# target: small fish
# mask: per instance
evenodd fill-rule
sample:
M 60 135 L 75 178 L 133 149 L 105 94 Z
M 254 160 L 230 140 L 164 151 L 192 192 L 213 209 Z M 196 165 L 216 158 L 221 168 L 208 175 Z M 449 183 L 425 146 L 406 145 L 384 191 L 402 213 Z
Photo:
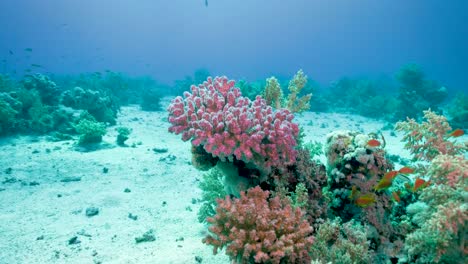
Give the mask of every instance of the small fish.
M 389 180 L 384 178 L 380 180 L 374 188 L 375 191 L 378 191 L 387 189 L 391 186 L 392 182 L 392 180 Z
M 24 49 L 24 51 L 31 52 L 32 52 L 32 48 L 28 48 Z
M 397 178 L 404 181 L 411 182 L 411 179 L 405 175 L 403 174 L 397 174 L 396 178 Z
M 15 55 L 14 54 L 12 50 L 9 50 L 9 54 L 11 55 Z
M 208 0 L 205 0 L 205 6 L 208 7 Z
M 38 64 L 31 64 L 32 67 L 35 67 L 42 68 L 42 66 Z
M 349 196 L 349 199 L 354 199 L 354 198 L 357 194 L 358 192 L 356 186 L 353 186 L 351 192 Z
M 401 201 L 400 196 L 401 192 L 399 191 L 397 192 L 392 192 L 392 195 L 394 199 L 396 202 L 400 202 Z
M 369 193 L 361 196 L 357 198 L 355 202 L 356 204 L 357 205 L 361 207 L 366 207 L 376 202 L 375 198 L 373 194 Z
M 399 171 L 397 171 L 393 170 L 395 171 L 390 171 L 386 173 L 385 174 L 383 178 L 383 179 L 392 180 L 399 174 Z
M 373 147 L 377 147 L 381 145 L 380 141 L 379 141 L 375 139 L 372 139 L 368 141 L 367 144 L 368 146 Z
M 463 135 L 464 135 L 464 130 L 460 129 L 457 129 L 453 131 L 449 134 L 449 137 L 459 137 Z
M 405 166 L 406 167 L 402 167 L 398 172 L 404 174 L 410 174 L 414 172 L 414 169 L 410 168 Z
M 415 192 L 420 189 L 425 187 L 429 184 L 426 181 L 420 178 L 416 178 L 415 184 L 414 184 L 413 188 L 413 192 Z
M 25 71 L 29 73 L 29 72 L 33 71 L 30 69 L 26 69 Z

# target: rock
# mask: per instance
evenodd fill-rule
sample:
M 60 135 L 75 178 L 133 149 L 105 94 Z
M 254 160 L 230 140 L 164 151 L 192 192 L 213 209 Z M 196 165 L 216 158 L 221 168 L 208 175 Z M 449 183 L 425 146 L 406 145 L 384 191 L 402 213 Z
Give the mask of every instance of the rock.
M 167 148 L 156 148 L 158 147 L 152 149 L 154 153 L 155 152 L 157 154 L 161 153 L 165 153 L 169 151 L 168 150 Z
M 195 261 L 198 263 L 202 263 L 203 260 L 202 257 L 199 256 L 195 256 Z
M 156 240 L 155 234 L 153 229 L 151 229 L 146 232 L 140 237 L 136 237 L 135 240 L 137 244 L 145 242 L 151 242 Z
M 29 186 L 37 186 L 41 184 L 35 181 L 33 181 L 29 183 Z
M 104 174 L 108 173 L 109 169 L 106 167 L 104 167 L 102 171 Z
M 72 245 L 81 243 L 81 241 L 77 238 L 79 237 L 75 236 L 71 238 L 68 240 L 68 245 Z
M 170 154 L 165 157 L 162 157 L 158 160 L 161 162 L 165 162 L 169 164 L 172 164 L 172 160 L 173 162 L 176 158 L 176 156 Z
M 138 219 L 138 216 L 136 215 L 131 214 L 133 213 L 129 213 L 128 215 L 128 219 L 129 218 L 135 221 Z
M 81 181 L 81 177 L 77 177 L 71 176 L 70 177 L 66 177 L 60 180 L 62 182 L 76 182 Z
M 44 235 L 42 235 L 38 237 L 37 236 L 36 240 L 44 240 Z
M 16 178 L 12 177 L 8 178 L 4 178 L 6 179 L 3 181 L 2 180 L 2 184 L 6 184 L 15 183 L 18 181 Z
M 125 193 L 129 193 L 132 191 L 128 188 L 125 188 L 124 191 Z
M 11 174 L 13 169 L 10 167 L 9 167 L 5 169 L 4 172 L 6 174 Z
M 90 217 L 95 216 L 99 214 L 99 209 L 95 207 L 89 207 L 85 210 L 87 211 L 85 212 L 87 217 Z
M 78 232 L 76 233 L 79 235 L 87 237 L 91 237 L 93 236 L 87 233 L 86 232 L 83 228 L 82 230 L 81 230 Z

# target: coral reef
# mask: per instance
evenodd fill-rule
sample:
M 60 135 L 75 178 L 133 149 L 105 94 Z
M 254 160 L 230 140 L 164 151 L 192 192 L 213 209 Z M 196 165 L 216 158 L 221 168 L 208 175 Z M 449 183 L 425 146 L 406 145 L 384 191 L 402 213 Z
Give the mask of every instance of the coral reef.
M 22 82 L 24 88 L 28 90 L 35 90 L 38 92 L 43 103 L 47 105 L 57 105 L 59 101 L 60 91 L 55 83 L 47 76 L 38 73 L 33 75 L 27 75 Z
M 160 103 L 162 95 L 161 94 L 157 89 L 153 88 L 154 89 L 146 89 L 142 91 L 141 100 L 141 109 L 145 111 L 160 111 L 161 109 Z
M 450 124 L 452 124 L 452 126 L 467 129 L 468 127 L 468 95 L 465 93 L 461 93 L 456 95 L 456 96 L 450 104 L 450 109 L 449 107 L 448 112 L 450 116 Z
M 438 107 L 446 98 L 448 93 L 446 88 L 438 84 L 434 81 L 427 80 L 424 75 L 424 73 L 418 65 L 414 64 L 408 64 L 401 68 L 399 73 L 397 74 L 397 78 L 400 83 L 400 88 L 398 97 L 399 103 L 396 115 L 397 119 L 402 120 L 408 118 L 415 118 L 419 117 L 422 111 L 430 108 L 435 111 L 439 111 Z
M 4 99 L 0 97 L 0 134 L 6 133 L 9 129 L 10 130 L 13 125 L 14 119 L 17 113 L 9 103 Z
M 203 242 L 214 247 L 215 254 L 221 249 L 226 248 L 226 253 L 234 263 L 310 263 L 309 249 L 313 243 L 312 228 L 304 219 L 300 208 L 293 209 L 287 199 L 281 199 L 277 196 L 269 199 L 269 191 L 263 191 L 260 187 L 255 187 L 241 194 L 241 199 L 232 199 L 228 197 L 223 200 L 218 200 L 218 205 L 215 216 L 206 220 L 213 225 L 209 229 L 212 233 L 206 237 Z
M 184 92 L 185 99 L 179 96 L 174 99 L 168 108 L 170 126 L 169 131 L 176 134 L 181 134 L 184 141 L 190 140 L 194 146 L 202 145 L 207 152 L 224 161 L 228 160 L 232 162 L 236 159 L 268 172 L 271 166 L 281 167 L 294 162 L 296 153 L 294 148 L 299 131 L 298 125 L 292 122 L 293 116 L 289 111 L 284 109 L 274 110 L 259 96 L 252 102 L 247 98 L 243 97 L 238 88 L 234 88 L 234 81 L 230 81 L 225 77 L 216 77 L 215 79 L 209 78 L 202 84 L 191 87 L 191 93 Z
M 385 174 L 393 169 L 393 164 L 385 158 L 385 152 L 381 146 L 373 146 L 371 142 L 376 142 L 375 135 L 368 135 L 347 131 L 338 131 L 327 135 L 326 151 L 328 166 L 328 186 L 325 192 L 330 201 L 330 212 L 332 217 L 340 217 L 344 223 L 354 219 L 370 226 L 374 229 L 371 240 L 376 254 L 394 257 L 399 251 L 401 234 L 391 221 L 393 203 L 390 194 L 384 189 L 380 190 L 376 187 L 383 179 Z M 389 248 L 395 249 L 389 252 Z
M 116 123 L 116 117 L 118 109 L 116 105 L 113 101 L 111 97 L 99 91 L 87 89 L 84 89 L 80 87 L 76 87 L 72 89 L 64 92 L 62 96 L 62 103 L 63 105 L 77 109 L 84 110 L 88 111 L 97 121 L 102 122 L 107 122 L 113 125 Z
M 325 168 L 325 166 L 311 159 L 310 152 L 305 149 L 299 148 L 297 151 L 296 161 L 285 169 L 281 170 L 274 170 L 268 177 L 267 183 L 269 184 L 269 188 L 273 189 L 280 196 L 284 197 L 296 190 L 299 185 L 302 185 L 306 191 L 307 197 L 307 201 L 305 205 L 301 207 L 304 211 L 307 219 L 310 223 L 315 225 L 322 222 L 326 217 L 328 205 L 321 189 L 327 185 L 327 178 Z

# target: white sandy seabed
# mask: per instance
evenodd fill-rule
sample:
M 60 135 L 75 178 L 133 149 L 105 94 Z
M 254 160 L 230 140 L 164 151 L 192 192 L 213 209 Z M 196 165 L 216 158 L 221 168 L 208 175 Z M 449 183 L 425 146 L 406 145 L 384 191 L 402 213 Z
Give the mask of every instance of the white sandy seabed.
M 200 263 L 229 263 L 229 258 L 222 253 L 214 256 L 211 248 L 201 242 L 207 231 L 206 226 L 196 221 L 201 191 L 197 186 L 203 174 L 190 165 L 190 142 L 184 142 L 176 135 L 167 132 L 169 125 L 166 112 L 142 112 L 137 106 L 123 107 L 118 118 L 118 124 L 132 129 L 128 145 L 135 143 L 136 147 L 119 147 L 115 145 L 116 129 L 110 126 L 103 142 L 109 146 L 93 152 L 79 152 L 74 149 L 74 141 L 50 142 L 44 137 L 21 136 L 1 139 L 0 145 L 0 264 L 36 263 Z M 306 141 L 325 142 L 326 134 L 336 130 L 360 130 L 367 133 L 375 132 L 383 127 L 383 123 L 358 116 L 342 114 L 305 113 L 294 119 L 305 129 Z M 389 136 L 390 130 L 383 131 L 387 144 L 386 150 L 392 154 L 399 154 L 403 145 L 397 137 Z M 150 242 L 136 243 L 135 238 L 140 237 L 151 229 L 156 239 Z M 99 208 L 99 213 L 93 217 L 86 216 L 86 209 L 91 207 Z M 166 153 L 155 153 L 152 148 L 168 148 Z M 65 181 L 72 178 L 79 181 Z

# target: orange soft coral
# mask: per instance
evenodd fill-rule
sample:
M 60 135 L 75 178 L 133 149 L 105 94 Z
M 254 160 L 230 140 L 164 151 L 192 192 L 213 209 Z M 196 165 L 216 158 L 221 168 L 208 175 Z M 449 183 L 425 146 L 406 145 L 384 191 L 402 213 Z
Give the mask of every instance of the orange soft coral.
M 242 194 L 240 199 L 228 197 L 224 200 L 218 200 L 217 214 L 212 218 L 206 220 L 213 225 L 209 229 L 212 234 L 207 236 L 202 242 L 214 246 L 214 254 L 226 246 L 226 253 L 234 263 L 310 263 L 309 250 L 313 242 L 312 229 L 308 222 L 303 219 L 303 213 L 299 208 L 293 209 L 288 200 L 277 197 L 269 199 L 269 192 L 263 190 L 257 186 Z

